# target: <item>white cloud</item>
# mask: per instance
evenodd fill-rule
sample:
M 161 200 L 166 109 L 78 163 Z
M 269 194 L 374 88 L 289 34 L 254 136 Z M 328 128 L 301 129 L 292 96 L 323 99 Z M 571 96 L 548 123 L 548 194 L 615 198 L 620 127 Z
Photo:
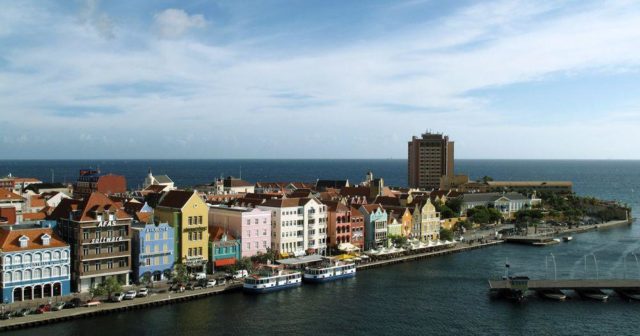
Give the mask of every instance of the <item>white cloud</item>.
M 202 14 L 198 14 L 190 15 L 181 9 L 175 9 L 167 9 L 159 13 L 154 16 L 155 24 L 155 30 L 158 35 L 163 38 L 173 39 L 181 37 L 191 29 L 194 28 L 202 28 L 206 26 L 207 22 Z
M 475 5 L 440 20 L 437 25 L 413 25 L 404 30 L 362 40 L 342 48 L 322 48 L 313 53 L 297 54 L 295 48 L 238 42 L 217 46 L 195 39 L 178 39 L 194 28 L 204 28 L 207 23 L 202 15 L 190 15 L 179 9 L 168 9 L 154 16 L 153 30 L 164 39 L 151 39 L 148 32 L 120 27 L 118 37 L 107 44 L 95 33 L 87 34 L 86 21 L 79 26 L 76 17 L 53 17 L 41 24 L 52 27 L 52 41 L 0 50 L 11 71 L 0 69 L 0 97 L 12 97 L 0 100 L 0 121 L 9 122 L 11 133 L 33 132 L 50 139 L 51 149 L 69 148 L 69 155 L 97 155 L 94 147 L 109 142 L 97 151 L 118 156 L 118 149 L 131 151 L 133 156 L 254 157 L 404 157 L 406 142 L 402 140 L 429 128 L 449 133 L 458 145 L 456 152 L 462 157 L 498 157 L 502 158 L 557 157 L 640 158 L 639 150 L 623 144 L 634 143 L 632 127 L 640 127 L 636 109 L 617 114 L 614 120 L 607 113 L 587 122 L 580 119 L 558 127 L 541 124 L 525 125 L 518 123 L 517 111 L 493 111 L 490 100 L 469 95 L 470 91 L 543 79 L 558 73 L 636 69 L 640 64 L 640 9 L 633 4 L 620 7 L 605 3 L 562 13 L 552 4 L 519 6 L 509 1 Z M 58 130 L 71 129 L 96 130 L 87 134 L 86 153 L 71 151 Z M 101 113 L 58 113 L 57 107 L 75 110 L 101 107 Z M 89 2 L 86 18 L 101 19 L 94 2 Z M 131 150 L 130 139 L 134 136 L 141 150 Z M 48 147 L 40 145 L 29 149 L 47 154 Z M 558 146 L 554 132 L 564 135 L 563 146 Z M 308 152 L 308 139 L 316 139 L 314 150 Z M 606 141 L 597 142 L 595 133 L 607 135 Z M 28 124 L 15 116 L 28 115 Z

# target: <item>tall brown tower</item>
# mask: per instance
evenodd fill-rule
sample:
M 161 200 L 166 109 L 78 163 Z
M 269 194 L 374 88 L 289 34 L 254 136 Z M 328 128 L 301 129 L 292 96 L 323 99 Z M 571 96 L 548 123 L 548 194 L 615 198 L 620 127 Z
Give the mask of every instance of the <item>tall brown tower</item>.
M 413 136 L 411 141 L 408 142 L 408 179 L 409 187 L 413 188 L 432 189 L 438 189 L 440 185 L 440 178 L 443 176 L 453 176 L 454 172 L 454 142 L 450 141 L 448 137 L 441 134 L 426 132 L 419 137 Z

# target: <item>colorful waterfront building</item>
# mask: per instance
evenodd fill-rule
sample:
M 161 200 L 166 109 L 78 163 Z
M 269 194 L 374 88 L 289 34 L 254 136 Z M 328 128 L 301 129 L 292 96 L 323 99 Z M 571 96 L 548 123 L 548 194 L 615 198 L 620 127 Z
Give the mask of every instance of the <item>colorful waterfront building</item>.
M 0 264 L 2 276 L 1 283 L 4 303 L 11 303 L 66 295 L 70 294 L 70 268 L 71 259 L 70 246 L 55 233 L 52 228 L 39 225 L 25 225 L 18 225 L 4 226 L 0 228 Z
M 142 282 L 147 278 L 152 281 L 160 281 L 167 280 L 173 266 L 175 259 L 174 255 L 175 243 L 175 230 L 167 223 L 146 223 L 138 222 L 133 224 L 132 229 L 132 264 L 133 279 L 138 282 Z
M 388 215 L 387 232 L 388 236 L 402 236 L 402 221 L 401 223 L 402 218 L 400 214 L 399 214 L 392 211 L 388 213 Z
M 103 193 L 93 192 L 83 200 L 71 199 L 63 199 L 50 216 L 57 221 L 56 231 L 71 247 L 72 262 L 71 267 L 71 279 L 75 290 L 79 292 L 88 292 L 90 288 L 104 282 L 107 278 L 114 277 L 122 284 L 128 285 L 131 271 L 131 231 L 132 217 L 123 210 L 121 204 L 112 200 Z
M 209 227 L 220 227 L 224 228 L 233 236 L 242 240 L 241 257 L 251 257 L 262 253 L 266 253 L 271 246 L 272 237 L 271 212 L 263 209 L 220 205 L 210 205 L 209 210 Z
M 352 235 L 351 230 L 351 208 L 337 201 L 324 201 L 323 203 L 327 206 L 328 222 L 327 245 L 331 247 L 335 247 L 343 243 L 351 243 L 351 239 Z
M 356 208 L 350 205 L 351 232 L 351 244 L 357 247 L 361 250 L 364 250 L 365 234 L 364 235 L 365 230 L 364 215 Z
M 214 273 L 218 267 L 233 265 L 241 258 L 241 240 L 233 237 L 225 228 L 217 226 L 209 226 L 210 241 L 211 269 Z
M 380 204 L 366 204 L 360 206 L 359 210 L 364 216 L 365 232 L 365 249 L 373 249 L 384 246 L 387 242 L 388 228 L 387 229 L 388 221 L 388 215 L 385 209 Z
M 416 204 L 412 214 L 413 225 L 412 232 L 413 237 L 421 240 L 430 241 L 434 241 L 439 239 L 440 225 L 440 213 L 436 211 L 435 207 L 427 196 L 422 204 Z
M 314 253 L 323 254 L 326 252 L 327 227 L 327 213 L 326 206 L 314 197 L 309 198 L 293 198 L 269 199 L 256 207 L 271 212 L 272 236 L 272 249 L 279 252 L 282 257 L 287 257 L 292 255 L 297 256 Z
M 174 229 L 174 244 L 175 262 L 184 263 L 191 272 L 204 271 L 209 258 L 209 243 L 208 222 L 209 210 L 207 205 L 197 192 L 193 191 L 173 190 L 163 195 L 156 207 L 154 214 L 157 221 L 166 222 Z

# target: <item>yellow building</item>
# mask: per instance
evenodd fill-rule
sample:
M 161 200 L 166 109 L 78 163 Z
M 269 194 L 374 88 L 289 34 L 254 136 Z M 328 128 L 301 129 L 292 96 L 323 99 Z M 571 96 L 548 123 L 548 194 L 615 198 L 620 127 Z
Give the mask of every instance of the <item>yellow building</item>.
M 402 219 L 401 223 L 402 221 L 403 236 L 408 237 L 410 237 L 412 232 L 412 216 L 411 211 L 407 208 L 406 207 L 401 217 Z
M 209 234 L 208 233 L 208 206 L 196 192 L 177 190 L 173 190 L 166 193 L 160 200 L 154 214 L 157 219 L 168 222 L 175 230 L 175 241 L 176 261 L 184 264 L 188 267 L 190 271 L 203 271 L 209 258 L 208 249 Z

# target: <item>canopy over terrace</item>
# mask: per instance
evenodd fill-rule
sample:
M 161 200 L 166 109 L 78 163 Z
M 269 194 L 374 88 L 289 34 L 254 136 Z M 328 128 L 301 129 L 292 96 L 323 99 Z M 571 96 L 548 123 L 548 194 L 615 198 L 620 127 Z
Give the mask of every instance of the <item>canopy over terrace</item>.
M 322 260 L 323 258 L 322 256 L 315 254 L 310 255 L 292 258 L 282 259 L 276 260 L 277 263 L 283 265 L 287 267 L 293 267 L 297 268 L 302 266 L 306 266 L 307 264 L 316 263 Z

